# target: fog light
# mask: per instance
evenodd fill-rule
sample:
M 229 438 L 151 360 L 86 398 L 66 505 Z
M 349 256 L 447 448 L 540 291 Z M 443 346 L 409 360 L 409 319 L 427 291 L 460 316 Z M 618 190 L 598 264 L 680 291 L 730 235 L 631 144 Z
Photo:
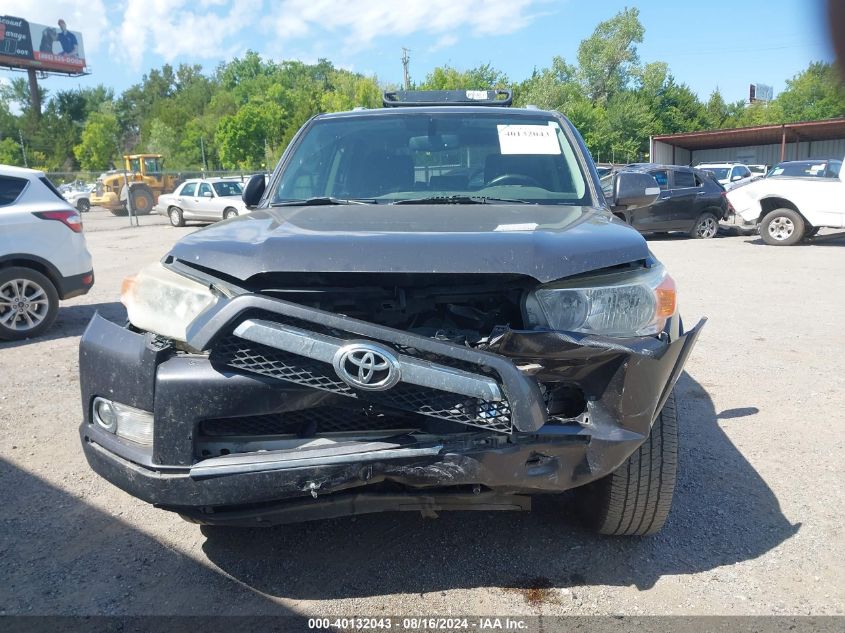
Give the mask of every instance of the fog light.
M 149 412 L 98 397 L 94 401 L 93 410 L 96 423 L 104 429 L 126 440 L 143 445 L 151 446 L 153 435 L 153 414 Z
M 102 398 L 96 398 L 94 401 L 94 416 L 97 424 L 107 431 L 114 433 L 117 422 L 117 414 L 112 403 Z

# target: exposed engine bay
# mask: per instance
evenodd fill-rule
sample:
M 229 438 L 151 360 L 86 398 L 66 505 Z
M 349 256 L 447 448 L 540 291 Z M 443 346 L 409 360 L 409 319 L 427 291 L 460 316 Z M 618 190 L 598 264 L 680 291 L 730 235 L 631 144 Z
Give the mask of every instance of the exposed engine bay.
M 251 279 L 249 285 L 253 291 L 311 307 L 432 338 L 483 349 L 493 331 L 498 328 L 523 329 L 523 317 L 521 305 L 524 294 L 538 282 L 519 275 L 450 275 L 314 273 L 290 275 L 260 275 Z

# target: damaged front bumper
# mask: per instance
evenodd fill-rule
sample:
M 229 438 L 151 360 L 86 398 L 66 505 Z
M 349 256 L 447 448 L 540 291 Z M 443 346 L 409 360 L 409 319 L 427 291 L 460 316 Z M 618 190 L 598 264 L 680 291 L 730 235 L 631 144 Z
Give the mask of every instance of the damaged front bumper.
M 556 332 L 503 330 L 495 334 L 483 351 L 424 337 L 262 296 L 242 295 L 222 303 L 195 323 L 187 335 L 195 353 L 179 352 L 153 335 L 138 333 L 94 316 L 79 345 L 83 416 L 80 434 L 86 456 L 94 471 L 136 497 L 203 523 L 232 524 L 275 523 L 381 510 L 526 509 L 525 493 L 562 491 L 610 474 L 643 442 L 681 372 L 704 322 L 682 334 L 675 321 L 661 336 L 621 340 Z M 347 342 L 370 343 L 394 358 L 402 370 L 397 384 L 377 391 L 356 388 L 340 379 L 333 358 Z M 124 439 L 98 422 L 93 405 L 98 397 L 148 413 L 153 421 L 150 442 L 143 444 Z

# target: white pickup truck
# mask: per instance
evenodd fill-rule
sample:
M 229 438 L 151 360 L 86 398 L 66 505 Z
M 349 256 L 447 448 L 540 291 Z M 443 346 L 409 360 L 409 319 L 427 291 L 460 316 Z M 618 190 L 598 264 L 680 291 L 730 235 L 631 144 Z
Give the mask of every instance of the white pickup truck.
M 771 176 L 754 181 L 726 193 L 731 207 L 727 223 L 744 231 L 759 229 L 761 237 L 768 245 L 792 245 L 814 235 L 823 227 L 845 228 L 845 169 L 841 168 L 838 177 L 805 177 Z

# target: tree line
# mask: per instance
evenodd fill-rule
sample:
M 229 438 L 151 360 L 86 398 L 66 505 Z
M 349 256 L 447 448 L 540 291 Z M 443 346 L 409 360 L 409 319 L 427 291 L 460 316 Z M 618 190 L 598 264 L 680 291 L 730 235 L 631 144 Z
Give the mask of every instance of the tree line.
M 380 106 L 382 92 L 399 86 L 380 84 L 377 78 L 338 68 L 326 59 L 310 65 L 300 61 L 273 62 L 251 51 L 204 74 L 200 65 L 167 65 L 151 71 L 119 96 L 106 86 L 42 93 L 43 113 L 32 112 L 26 80 L 18 78 L 0 89 L 0 163 L 36 167 L 50 172 L 99 171 L 118 165 L 124 152 L 152 152 L 164 155 L 167 170 L 270 169 L 300 126 L 316 113 Z M 562 112 L 575 123 L 596 160 L 632 161 L 646 159 L 650 135 L 821 119 L 845 116 L 845 90 L 833 65 L 816 61 L 786 83 L 786 89 L 768 104 L 726 103 L 717 87 L 704 102 L 687 85 L 676 80 L 666 62 L 640 63 L 637 47 L 646 35 L 637 8 L 627 8 L 597 25 L 596 30 L 579 44 L 575 61 L 555 57 L 547 67 L 535 69 L 531 76 L 516 82 L 490 64 L 463 71 L 448 65 L 437 67 L 412 88 L 420 89 L 475 89 L 492 87 L 512 89 L 516 106 L 530 104 Z

